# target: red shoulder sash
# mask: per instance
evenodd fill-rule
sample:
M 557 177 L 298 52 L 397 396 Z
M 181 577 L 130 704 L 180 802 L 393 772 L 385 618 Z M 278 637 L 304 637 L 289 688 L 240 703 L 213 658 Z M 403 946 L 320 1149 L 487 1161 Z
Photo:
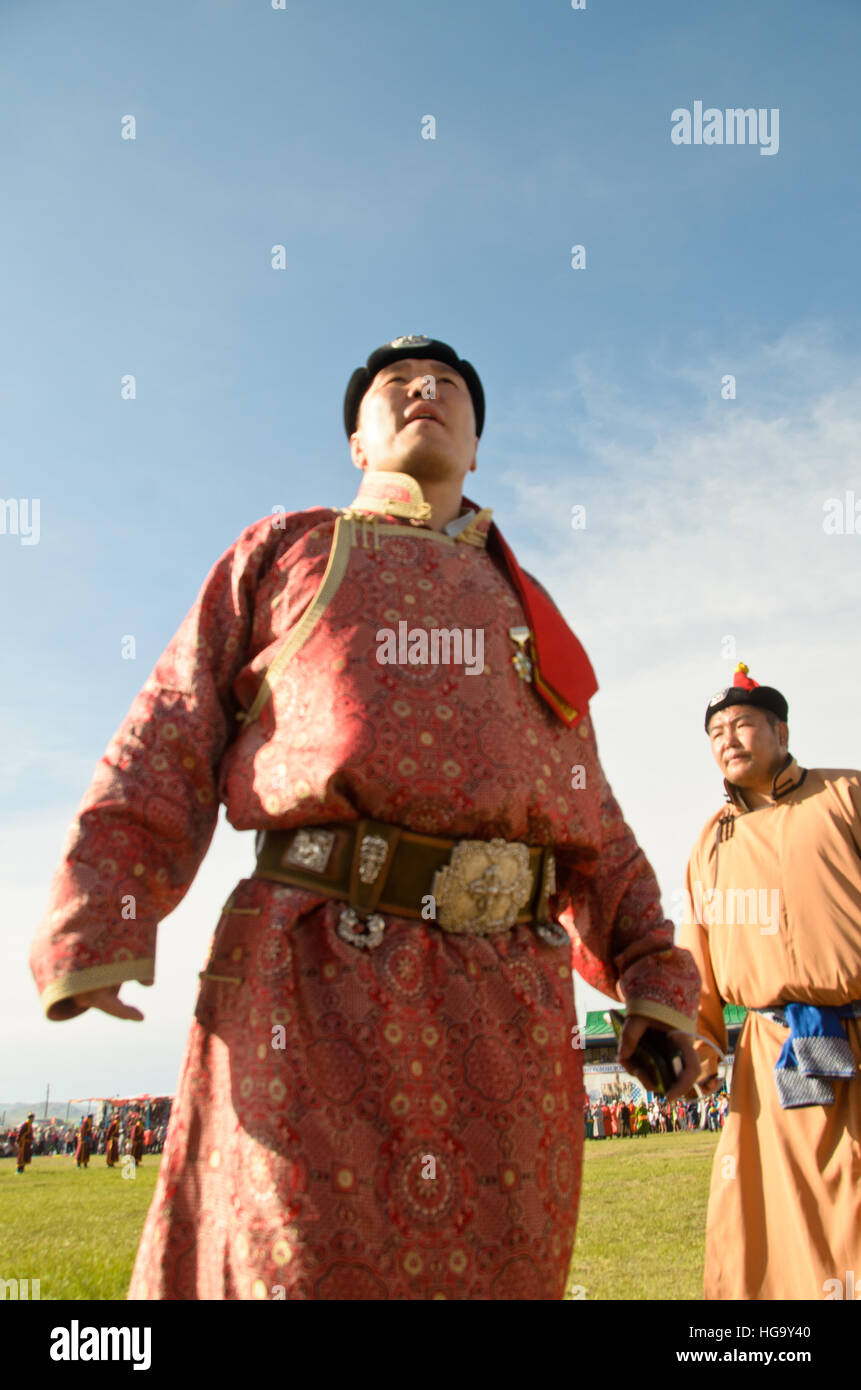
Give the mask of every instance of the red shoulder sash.
M 524 607 L 532 634 L 533 681 L 538 692 L 568 727 L 582 719 L 588 712 L 589 701 L 598 689 L 597 679 L 585 650 L 553 603 L 522 570 L 496 524 L 492 522 L 488 536 L 488 546 L 494 546 L 505 564 Z

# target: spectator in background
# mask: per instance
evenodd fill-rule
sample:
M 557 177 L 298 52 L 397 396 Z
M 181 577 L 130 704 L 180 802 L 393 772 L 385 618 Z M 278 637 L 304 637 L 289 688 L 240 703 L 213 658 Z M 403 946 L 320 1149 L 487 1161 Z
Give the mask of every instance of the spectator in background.
M 115 1110 L 108 1127 L 106 1137 L 106 1163 L 108 1167 L 114 1167 L 119 1161 L 119 1116 Z
M 24 1173 L 26 1166 L 32 1161 L 33 1129 L 34 1114 L 30 1113 L 18 1131 L 17 1140 L 17 1163 L 16 1172 L 19 1176 Z
M 136 1114 L 131 1132 L 131 1153 L 136 1166 L 141 1163 L 143 1155 L 143 1122 L 139 1115 Z
M 78 1140 L 75 1152 L 76 1166 L 86 1168 L 88 1167 L 92 1134 L 92 1126 L 91 1117 L 88 1115 L 83 1118 L 78 1135 Z

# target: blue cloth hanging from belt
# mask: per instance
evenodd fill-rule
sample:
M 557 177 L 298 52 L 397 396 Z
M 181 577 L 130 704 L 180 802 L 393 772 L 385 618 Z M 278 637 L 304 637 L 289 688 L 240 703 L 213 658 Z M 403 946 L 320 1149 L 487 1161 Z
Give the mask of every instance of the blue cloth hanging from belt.
M 861 1000 L 840 1007 L 820 1007 L 792 1002 L 780 1008 L 754 1009 L 789 1028 L 789 1035 L 782 1048 L 774 1069 L 779 1099 L 783 1109 L 834 1104 L 834 1094 L 830 1079 L 854 1079 L 858 1070 L 841 1019 L 861 1017 Z

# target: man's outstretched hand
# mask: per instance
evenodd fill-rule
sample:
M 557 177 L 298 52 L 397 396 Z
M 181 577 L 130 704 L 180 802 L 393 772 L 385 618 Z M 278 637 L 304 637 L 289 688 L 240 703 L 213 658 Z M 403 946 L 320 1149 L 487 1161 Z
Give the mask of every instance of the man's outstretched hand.
M 105 987 L 74 996 L 74 1002 L 77 1007 L 82 1008 L 92 1007 L 119 1018 L 142 1021 L 144 1016 L 140 1010 L 133 1006 L 123 1003 L 119 997 L 120 985 Z
M 696 1081 L 700 1070 L 700 1063 L 694 1050 L 693 1041 L 690 1035 L 645 1016 L 633 1014 L 626 1017 L 620 1039 L 618 1058 L 621 1064 L 649 1090 L 653 1089 L 649 1076 L 643 1072 L 629 1067 L 627 1060 L 635 1050 L 640 1039 L 647 1028 L 651 1027 L 670 1034 L 682 1057 L 683 1070 L 675 1083 L 666 1094 L 664 1099 L 673 1100 L 689 1091 Z

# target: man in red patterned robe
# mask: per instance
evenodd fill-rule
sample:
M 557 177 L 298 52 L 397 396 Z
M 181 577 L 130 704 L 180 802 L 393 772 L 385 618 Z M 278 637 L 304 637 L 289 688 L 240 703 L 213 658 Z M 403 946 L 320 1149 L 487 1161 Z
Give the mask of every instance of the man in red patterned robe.
M 106 1134 L 105 1154 L 107 1167 L 113 1167 L 119 1162 L 119 1134 L 120 1126 L 118 1114 L 115 1110 L 112 1115 Z
M 47 1016 L 66 1020 L 93 1006 L 127 1020 L 143 1016 L 118 998 L 122 981 L 153 982 L 156 924 L 182 900 L 210 843 L 221 801 L 234 828 L 257 831 L 257 866 L 226 901 L 202 979 L 153 1202 L 146 1221 L 128 1296 L 145 1299 L 561 1299 L 573 1250 L 582 1160 L 582 1056 L 573 1003 L 571 969 L 628 1006 L 620 1055 L 628 1059 L 646 1026 L 675 1031 L 685 1066 L 673 1094 L 691 1084 L 699 975 L 662 914 L 656 881 L 602 774 L 587 704 L 597 686 L 586 655 L 545 592 L 520 568 L 490 517 L 461 494 L 483 428 L 484 398 L 476 372 L 444 343 L 414 335 L 377 349 L 349 383 L 344 418 L 354 463 L 365 475 L 353 506 L 272 515 L 247 528 L 219 561 L 109 746 L 74 822 L 31 959 Z
M 80 1125 L 75 1153 L 76 1167 L 88 1168 L 92 1137 L 91 1128 L 91 1119 L 89 1115 L 84 1117 Z
M 16 1174 L 20 1175 L 25 1172 L 26 1166 L 31 1163 L 34 1128 L 34 1114 L 31 1112 L 18 1131 L 17 1142 Z
M 135 1114 L 132 1118 L 133 1122 L 130 1139 L 130 1152 L 136 1166 L 142 1162 L 144 1141 L 144 1129 L 143 1122 L 139 1114 Z

